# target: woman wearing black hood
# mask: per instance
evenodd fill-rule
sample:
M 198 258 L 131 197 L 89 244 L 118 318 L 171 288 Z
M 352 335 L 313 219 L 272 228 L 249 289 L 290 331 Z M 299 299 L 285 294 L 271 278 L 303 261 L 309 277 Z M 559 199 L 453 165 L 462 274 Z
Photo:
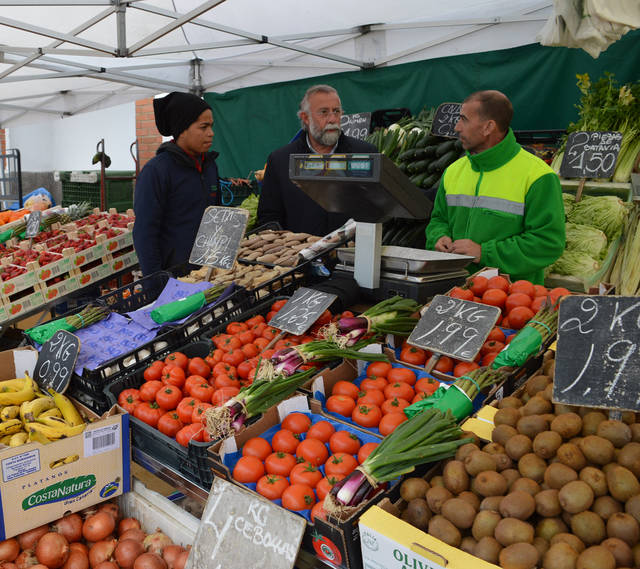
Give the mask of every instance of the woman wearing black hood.
M 213 117 L 211 108 L 202 98 L 186 93 L 174 92 L 162 98 L 154 100 L 154 112 L 156 125 L 162 136 L 172 136 L 173 140 L 163 143 L 158 149 L 155 157 L 144 166 L 136 182 L 134 198 L 134 209 L 136 217 L 133 233 L 134 243 L 142 272 L 147 275 L 157 271 L 187 264 L 205 207 L 220 204 L 218 188 L 218 172 L 215 160 L 218 155 L 216 151 L 209 151 L 213 137 Z

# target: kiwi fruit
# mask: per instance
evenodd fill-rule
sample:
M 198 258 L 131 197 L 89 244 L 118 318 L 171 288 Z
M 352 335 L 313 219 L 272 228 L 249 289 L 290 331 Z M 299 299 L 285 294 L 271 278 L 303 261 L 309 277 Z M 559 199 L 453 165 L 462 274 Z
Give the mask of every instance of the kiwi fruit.
M 597 545 L 586 549 L 579 555 L 576 564 L 576 569 L 616 569 L 616 562 L 612 553 L 605 546 Z
M 528 519 L 536 510 L 536 501 L 532 495 L 524 491 L 514 491 L 505 496 L 500 503 L 499 508 L 499 513 L 505 518 L 516 518 L 522 520 Z
M 556 456 L 559 462 L 578 472 L 586 466 L 587 462 L 582 452 L 578 446 L 572 443 L 564 443 L 556 450 Z
M 499 504 L 503 497 L 504 496 L 490 496 L 483 499 L 480 504 L 480 511 L 491 511 L 498 512 Z
M 615 513 L 623 512 L 623 505 L 608 495 L 604 495 L 596 498 L 591 509 L 605 521 L 606 521 Z
M 584 511 L 571 516 L 571 531 L 575 535 L 587 546 L 598 544 L 606 538 L 605 523 L 596 513 L 589 511 Z
M 486 510 L 478 512 L 472 524 L 471 533 L 476 540 L 480 541 L 483 537 L 488 536 L 493 537 L 496 525 L 502 518 L 500 514 L 495 511 Z
M 430 480 L 431 487 L 444 487 L 444 481 L 442 476 L 441 475 L 437 475 L 433 477 Z
M 528 415 L 521 418 L 516 425 L 516 428 L 518 432 L 525 435 L 531 439 L 535 438 L 536 435 L 548 429 L 548 422 L 540 415 Z
M 636 521 L 640 523 L 640 495 L 636 495 L 629 498 L 626 503 L 624 509 L 625 512 L 633 516 Z
M 428 523 L 432 516 L 432 514 L 424 498 L 414 498 L 408 502 L 406 509 L 402 513 L 401 518 L 415 527 L 423 531 L 427 531 Z
M 480 505 L 480 499 L 477 495 L 470 491 L 462 491 L 457 497 L 469 503 L 473 507 L 475 512 L 479 511 Z
M 576 536 L 570 533 L 560 533 L 553 536 L 550 542 L 551 546 L 557 543 L 567 543 L 573 550 L 580 554 L 585 548 L 584 543 Z
M 499 556 L 500 567 L 504 569 L 532 569 L 537 565 L 539 558 L 539 552 L 533 545 L 526 543 L 517 543 L 508 546 L 501 550 Z
M 483 497 L 492 496 L 500 496 L 504 495 L 507 489 L 507 481 L 502 475 L 494 471 L 485 471 L 478 474 L 474 479 L 472 483 L 472 487 L 473 491 Z
M 630 546 L 619 538 L 608 538 L 600 544 L 608 549 L 613 555 L 616 561 L 616 567 L 631 567 L 633 564 L 633 554 Z
M 505 453 L 505 450 L 503 445 L 499 443 L 495 442 L 491 442 L 484 446 L 482 449 L 484 452 L 492 455 L 494 454 L 498 454 Z
M 622 502 L 626 502 L 630 498 L 635 495 L 640 494 L 640 484 L 634 474 L 628 469 L 622 466 L 616 465 L 611 465 L 606 472 L 606 479 L 610 494 L 615 499 Z
M 636 544 L 632 549 L 635 567 L 640 567 L 640 544 Z
M 514 427 L 516 426 L 518 420 L 520 419 L 521 415 L 518 409 L 514 408 L 502 408 L 497 411 L 494 416 L 493 422 L 496 427 L 500 425 L 508 425 Z
M 628 443 L 631 442 L 632 436 L 630 427 L 621 421 L 609 419 L 601 422 L 597 425 L 596 435 L 608 440 L 617 448 L 621 448 Z
M 574 470 L 559 462 L 550 464 L 544 473 L 544 481 L 549 488 L 557 489 L 561 489 L 565 484 L 578 479 L 578 475 Z
M 630 425 L 636 422 L 637 418 L 635 412 L 629 411 L 623 411 L 621 414 L 621 421 L 626 424 Z
M 597 468 L 591 466 L 587 466 L 580 471 L 579 478 L 590 485 L 596 497 L 605 496 L 608 492 L 608 488 L 605 474 Z
M 461 435 L 460 438 L 467 441 L 465 444 L 473 444 L 479 447 L 482 443 L 481 438 L 480 440 L 479 436 L 472 432 L 463 430 Z
M 640 423 L 634 423 L 629 425 L 632 433 L 632 441 L 635 442 L 640 442 Z
M 534 537 L 533 545 L 537 548 L 539 555 L 540 560 L 546 552 L 550 546 L 549 542 L 545 538 L 539 537 Z
M 606 526 L 607 537 L 615 537 L 621 539 L 631 547 L 637 544 L 640 538 L 640 527 L 635 519 L 629 514 L 619 512 L 611 515 L 607 521 Z
M 617 463 L 630 470 L 636 477 L 640 476 L 640 443 L 636 442 L 629 442 L 621 448 L 617 456 Z
M 507 489 L 509 490 L 511 486 L 516 480 L 520 478 L 520 474 L 518 470 L 514 468 L 508 468 L 500 472 L 507 482 Z
M 490 563 L 498 564 L 499 554 L 503 547 L 491 536 L 485 536 L 478 541 L 474 549 L 474 556 Z
M 497 465 L 493 456 L 483 451 L 478 450 L 471 453 L 464 458 L 464 467 L 468 475 L 472 476 L 476 476 L 481 472 L 491 470 L 497 470 Z
M 435 515 L 429 520 L 428 527 L 428 533 L 434 537 L 454 547 L 458 547 L 461 543 L 462 537 L 459 530 L 448 520 L 443 515 Z
M 561 569 L 575 569 L 576 564 L 579 554 L 568 544 L 564 542 L 557 542 L 559 543 L 552 544 L 547 552 L 543 555 L 543 566 L 546 568 Z
M 475 451 L 480 450 L 478 446 L 474 444 L 470 443 L 458 447 L 455 455 L 455 459 L 459 461 L 463 461 L 469 454 Z
M 583 420 L 577 413 L 569 412 L 556 416 L 554 420 L 551 422 L 550 429 L 560 435 L 565 440 L 569 440 L 581 433 L 583 426 Z
M 537 493 L 541 491 L 540 486 L 536 481 L 526 477 L 521 477 L 514 481 L 511 485 L 509 489 L 512 492 L 521 490 L 527 492 L 533 496 L 537 495 Z
M 537 524 L 535 530 L 535 535 L 543 538 L 550 542 L 555 534 L 567 532 L 568 528 L 565 522 L 560 517 L 548 517 L 540 520 Z
M 453 498 L 443 503 L 441 509 L 441 515 L 443 516 L 459 529 L 467 529 L 471 527 L 475 519 L 476 512 L 472 505 L 465 500 L 458 498 Z
M 543 374 L 549 376 L 550 380 L 553 380 L 554 374 L 555 365 L 555 361 L 553 352 L 549 351 L 545 353 L 545 358 L 549 357 L 544 362 L 542 368 Z
M 415 498 L 424 498 L 427 491 L 430 487 L 429 483 L 425 479 L 416 477 L 410 477 L 403 481 L 400 487 L 400 492 L 401 498 L 407 502 L 409 502 Z
M 575 411 L 575 406 L 558 403 L 554 404 L 554 414 L 558 416 L 563 414 L 570 413 L 574 413 Z
M 582 436 L 596 435 L 597 429 L 600 422 L 607 420 L 606 416 L 603 412 L 590 410 L 586 410 L 588 411 L 582 416 Z
M 523 477 L 530 478 L 539 483 L 544 479 L 545 471 L 547 469 L 547 465 L 545 461 L 534 453 L 528 453 L 521 457 L 518 463 L 518 469 Z
M 463 491 L 468 490 L 469 486 L 469 476 L 462 461 L 452 460 L 445 465 L 442 476 L 444 481 L 445 488 L 456 495 Z
M 574 480 L 564 485 L 560 490 L 558 495 L 558 499 L 563 509 L 571 514 L 576 514 L 590 508 L 594 501 L 594 494 L 592 489 L 586 482 L 579 480 Z
M 550 378 L 546 375 L 541 374 L 532 377 L 526 382 L 525 389 L 526 393 L 533 397 L 534 396 L 545 389 L 550 382 Z
M 541 415 L 549 413 L 553 410 L 553 406 L 551 402 L 537 395 L 531 398 L 522 408 L 522 415 L 525 416 L 537 415 Z
M 499 453 L 491 455 L 494 459 L 496 463 L 498 473 L 505 470 L 513 467 L 513 460 L 505 453 Z
M 499 409 L 512 408 L 518 409 L 523 405 L 522 401 L 518 397 L 511 396 L 501 399 L 498 403 Z
M 471 555 L 474 555 L 476 544 L 476 540 L 469 536 L 465 536 L 467 537 L 463 537 L 460 545 L 460 549 Z
M 531 439 L 525 435 L 521 434 L 517 434 L 509 439 L 504 445 L 506 454 L 512 459 L 517 461 L 526 454 L 532 452 L 533 446 Z
M 558 496 L 559 491 L 556 489 L 549 489 L 541 491 L 535 495 L 536 510 L 539 515 L 545 517 L 554 517 L 559 516 L 562 512 L 562 508 L 559 501 Z
M 441 510 L 442 504 L 453 497 L 453 495 L 447 488 L 432 485 L 432 486 L 426 493 L 426 499 L 428 506 L 432 512 L 436 514 L 440 514 Z
M 503 518 L 496 526 L 494 532 L 494 536 L 501 545 L 506 546 L 516 543 L 527 543 L 532 544 L 534 537 L 534 528 L 529 524 L 521 520 L 514 518 Z
M 557 451 L 562 444 L 562 438 L 556 431 L 545 431 L 536 435 L 533 441 L 533 452 L 540 457 L 544 459 L 549 459 L 555 456 Z

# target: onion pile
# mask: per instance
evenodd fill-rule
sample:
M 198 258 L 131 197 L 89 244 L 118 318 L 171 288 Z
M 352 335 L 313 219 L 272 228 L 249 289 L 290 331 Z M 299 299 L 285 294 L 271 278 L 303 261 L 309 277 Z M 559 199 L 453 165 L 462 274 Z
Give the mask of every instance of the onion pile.
M 50 524 L 43 525 L 6 540 L 0 542 L 0 569 L 184 569 L 189 552 L 190 546 L 186 549 L 180 545 L 174 544 L 167 535 L 158 530 L 150 534 L 144 532 L 139 521 L 134 518 L 121 519 L 118 505 L 113 502 L 106 502 L 97 506 L 93 506 L 78 513 L 69 514 Z

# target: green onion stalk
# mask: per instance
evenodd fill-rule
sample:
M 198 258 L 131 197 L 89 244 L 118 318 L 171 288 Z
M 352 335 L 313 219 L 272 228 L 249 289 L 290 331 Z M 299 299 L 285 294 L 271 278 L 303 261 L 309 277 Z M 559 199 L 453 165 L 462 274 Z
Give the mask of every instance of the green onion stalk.
M 292 394 L 303 384 L 317 372 L 312 368 L 289 376 L 279 376 L 271 380 L 261 379 L 256 380 L 250 385 L 243 388 L 233 397 L 226 402 L 222 406 L 209 408 L 205 412 L 205 427 L 213 440 L 231 435 L 239 431 L 248 419 L 263 413 Z
M 88 305 L 79 312 L 73 315 L 58 319 L 26 330 L 25 334 L 38 344 L 42 344 L 48 340 L 59 330 L 65 330 L 71 332 L 87 327 L 104 319 L 110 314 L 110 310 L 105 306 Z
M 324 507 L 327 512 L 333 515 L 350 512 L 350 508 L 355 508 L 375 494 L 382 484 L 414 471 L 416 466 L 445 459 L 454 455 L 458 447 L 473 440 L 469 438 L 461 439 L 462 431 L 457 425 L 454 416 L 448 411 L 444 412 L 438 409 L 432 409 L 416 415 L 398 426 L 393 432 L 386 436 L 362 464 L 346 477 L 336 483 L 325 499 Z

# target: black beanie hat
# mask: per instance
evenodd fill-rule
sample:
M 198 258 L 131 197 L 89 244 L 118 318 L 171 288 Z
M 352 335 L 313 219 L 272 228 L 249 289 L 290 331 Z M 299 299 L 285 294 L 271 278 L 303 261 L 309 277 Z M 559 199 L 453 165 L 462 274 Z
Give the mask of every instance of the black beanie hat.
M 173 92 L 168 95 L 160 99 L 156 98 L 153 102 L 155 122 L 159 132 L 164 136 L 171 136 L 175 139 L 193 123 L 207 109 L 211 110 L 210 106 L 201 98 L 193 94 L 180 92 Z

